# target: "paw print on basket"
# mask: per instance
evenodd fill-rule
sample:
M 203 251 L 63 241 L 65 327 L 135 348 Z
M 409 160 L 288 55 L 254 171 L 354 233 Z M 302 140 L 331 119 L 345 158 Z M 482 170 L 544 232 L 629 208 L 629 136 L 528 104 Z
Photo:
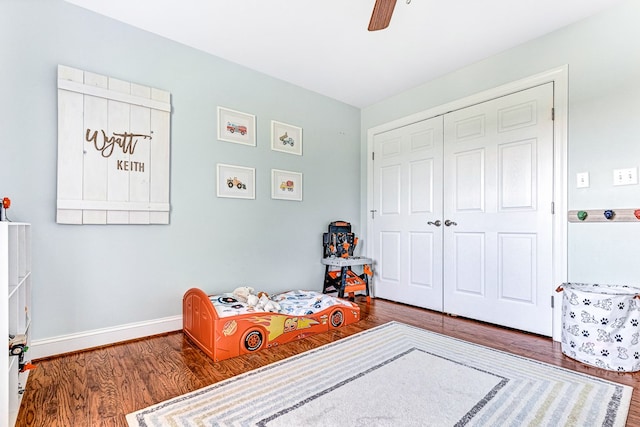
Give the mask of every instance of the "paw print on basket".
M 634 352 L 633 357 L 634 359 L 639 360 L 640 358 L 640 352 Z
M 609 355 L 609 351 L 605 349 L 601 350 L 601 355 L 605 357 L 608 357 Z
M 609 319 L 605 318 L 603 318 L 600 320 L 600 324 L 603 325 L 607 325 L 609 323 Z
M 586 338 L 586 337 L 590 337 L 588 336 L 590 335 L 588 330 L 582 330 L 582 333 L 581 331 L 582 336 Z
M 623 342 L 623 337 L 621 335 L 617 334 L 616 336 L 615 334 L 615 341 L 618 342 Z
M 583 305 L 587 306 L 591 305 L 591 301 L 590 300 L 585 298 L 584 300 L 583 298 Z
M 639 323 L 638 319 L 631 319 L 630 322 L 631 326 L 636 327 L 637 327 Z
M 624 310 L 626 306 L 624 302 L 619 302 L 618 305 L 618 309 L 623 310 Z

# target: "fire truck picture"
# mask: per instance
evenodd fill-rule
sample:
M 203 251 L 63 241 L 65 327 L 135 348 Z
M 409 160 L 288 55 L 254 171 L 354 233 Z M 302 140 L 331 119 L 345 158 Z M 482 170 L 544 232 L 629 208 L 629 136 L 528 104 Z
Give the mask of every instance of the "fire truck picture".
M 237 132 L 241 134 L 241 135 L 245 135 L 247 132 L 247 127 L 243 125 L 238 125 L 234 123 L 230 122 L 227 122 L 227 124 L 226 128 L 228 132 L 233 133 Z

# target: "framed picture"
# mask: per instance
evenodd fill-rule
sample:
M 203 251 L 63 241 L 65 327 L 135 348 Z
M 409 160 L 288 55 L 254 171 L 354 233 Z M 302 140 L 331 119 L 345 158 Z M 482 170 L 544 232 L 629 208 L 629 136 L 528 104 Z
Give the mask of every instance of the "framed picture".
M 217 197 L 255 199 L 255 168 L 246 167 L 223 164 L 217 164 Z
M 302 128 L 276 121 L 271 121 L 271 146 L 272 150 L 284 152 L 302 156 L 302 147 L 303 141 L 302 132 Z
M 295 172 L 275 169 L 272 169 L 271 179 L 272 195 L 272 199 L 278 199 L 298 201 L 302 201 L 303 188 L 302 187 L 302 173 Z
M 254 115 L 249 114 L 233 110 L 218 106 L 217 109 L 218 135 L 218 139 L 224 141 L 252 146 L 256 146 L 256 123 Z

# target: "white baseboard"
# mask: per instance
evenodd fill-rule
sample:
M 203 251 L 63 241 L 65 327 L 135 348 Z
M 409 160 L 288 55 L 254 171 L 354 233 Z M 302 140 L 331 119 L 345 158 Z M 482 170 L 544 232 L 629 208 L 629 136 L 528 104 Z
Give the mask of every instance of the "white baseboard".
M 180 330 L 182 329 L 182 315 L 174 316 L 147 321 L 120 325 L 115 327 L 92 330 L 78 333 L 37 340 L 33 340 L 30 344 L 28 354 L 30 360 L 97 347 L 158 334 Z

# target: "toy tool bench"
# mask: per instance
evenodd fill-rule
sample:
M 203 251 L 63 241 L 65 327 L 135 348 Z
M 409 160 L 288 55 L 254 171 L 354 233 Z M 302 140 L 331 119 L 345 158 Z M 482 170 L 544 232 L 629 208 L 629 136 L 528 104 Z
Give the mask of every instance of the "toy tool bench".
M 370 266 L 373 261 L 369 258 L 353 256 L 358 240 L 352 232 L 350 223 L 342 221 L 333 221 L 328 228 L 328 232 L 323 234 L 323 257 L 322 262 L 325 266 L 324 284 L 323 293 L 337 292 L 341 299 L 348 293 L 350 299 L 355 299 L 355 292 L 364 291 L 366 296 L 367 303 L 370 303 L 369 277 L 373 275 Z M 353 267 L 359 267 L 362 271 L 361 275 L 353 271 Z

